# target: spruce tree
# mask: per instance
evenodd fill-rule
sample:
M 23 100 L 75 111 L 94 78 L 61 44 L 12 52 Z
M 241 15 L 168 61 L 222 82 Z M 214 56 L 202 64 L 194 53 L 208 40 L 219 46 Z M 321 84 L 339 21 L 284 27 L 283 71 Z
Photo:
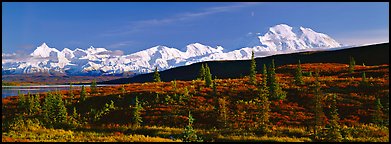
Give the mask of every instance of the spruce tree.
M 210 71 L 210 69 L 206 63 L 205 66 L 205 83 L 206 87 L 210 87 L 212 83 L 212 75 Z
M 80 114 L 77 113 L 76 107 L 73 107 L 72 115 L 70 117 L 68 121 L 69 124 L 73 126 L 73 128 L 75 128 L 79 126 L 80 124 Z
M 339 118 L 338 114 L 337 103 L 337 98 L 336 94 L 333 94 L 330 113 L 331 118 L 329 120 L 329 125 L 330 127 L 328 131 L 326 140 L 329 142 L 341 142 L 343 138 L 342 137 L 341 132 L 340 134 L 341 129 L 339 123 L 340 118 Z
M 201 64 L 201 66 L 197 79 L 204 80 L 205 80 L 205 68 L 204 64 Z
M 74 120 L 79 120 L 80 118 L 80 116 L 77 112 L 76 107 L 73 107 L 73 111 L 71 117 L 72 115 L 72 118 L 76 119 Z
M 196 131 L 194 130 L 192 126 L 195 119 L 192 116 L 190 112 L 189 111 L 189 115 L 188 118 L 189 122 L 187 126 L 185 128 L 182 135 L 183 135 L 182 141 L 183 140 L 185 142 L 202 142 L 202 139 L 198 138 L 197 134 L 196 136 Z
M 91 87 L 91 92 L 92 94 L 96 94 L 97 92 L 97 84 L 95 79 L 94 79 L 91 84 L 90 89 Z
M 268 131 L 269 133 L 269 116 L 270 106 L 270 102 L 268 98 L 268 89 L 267 91 L 266 87 L 262 86 L 260 90 L 259 97 L 259 105 L 258 103 L 259 109 L 258 119 L 259 127 L 259 132 L 263 134 L 266 134 Z
M 275 70 L 274 59 L 272 59 L 272 62 L 270 67 L 269 65 L 269 70 L 268 75 L 269 73 L 267 80 L 268 78 L 269 94 L 271 99 L 276 100 L 281 100 L 285 99 L 286 95 L 286 92 L 282 90 L 279 83 L 278 82 L 278 77 L 276 75 Z
M 142 122 L 141 111 L 143 109 L 140 103 L 139 102 L 137 95 L 135 99 L 135 104 L 133 108 L 132 120 L 135 127 L 139 127 L 143 121 Z
M 302 78 L 302 72 L 300 60 L 299 59 L 296 70 L 295 77 L 294 77 L 296 85 L 303 85 L 304 83 L 303 79 Z
M 27 96 L 26 99 L 27 97 L 26 106 L 26 110 L 27 114 L 31 116 L 32 114 L 33 116 L 34 106 L 34 98 L 32 97 L 35 97 L 28 92 Z
M 227 128 L 228 124 L 228 101 L 226 97 L 222 97 L 224 98 L 218 98 L 218 116 L 217 120 L 219 124 L 219 128 Z
M 383 124 L 383 110 L 382 112 L 383 107 L 379 98 L 378 97 L 375 101 L 375 110 L 373 114 L 373 117 L 372 122 L 377 125 L 379 125 L 379 126 Z
M 348 70 L 349 74 L 353 73 L 354 72 L 355 62 L 354 58 L 352 57 L 350 57 L 349 65 Z
M 33 113 L 36 114 L 40 112 L 41 111 L 40 96 L 41 95 L 37 94 L 32 98 L 34 99 L 33 104 L 34 105 L 33 108 Z
M 275 74 L 276 76 L 275 70 L 274 59 L 272 59 L 272 62 L 270 66 L 269 67 L 268 74 L 267 72 L 268 76 L 268 79 L 267 77 L 269 89 L 269 93 L 272 99 L 273 98 L 275 97 L 275 91 L 277 83 L 276 81 L 276 77 Z
M 74 96 L 72 83 L 70 83 L 69 90 L 69 97 L 72 101 L 74 98 Z
M 158 72 L 158 70 L 156 66 L 155 69 L 153 77 L 153 81 L 156 82 L 161 82 L 160 75 Z
M 18 90 L 18 108 L 20 112 L 20 114 L 24 114 L 26 111 L 25 112 L 26 106 L 27 101 L 25 96 L 23 95 L 25 94 L 21 94 L 20 90 Z
M 102 109 L 97 111 L 93 111 L 95 112 L 93 116 L 92 122 L 96 122 L 100 120 L 103 116 L 108 114 L 111 110 L 115 110 L 116 109 L 114 105 L 114 103 L 111 99 L 110 101 L 110 105 L 109 103 L 106 103 Z
M 185 87 L 183 91 L 183 95 L 186 97 L 189 97 L 189 92 L 188 87 Z
M 33 95 L 29 93 L 28 93 L 27 97 L 26 106 L 26 110 L 27 114 L 31 116 L 38 113 L 40 110 L 40 105 L 39 94 Z
M 175 78 L 172 82 L 171 80 L 172 88 L 175 94 L 177 91 L 177 84 Z
M 217 78 L 216 75 L 212 83 L 213 96 L 217 96 L 217 85 L 216 80 Z
M 263 66 L 262 78 L 262 82 L 261 86 L 265 89 L 267 89 L 267 80 L 268 82 L 267 75 L 267 69 L 265 63 Z
M 42 112 L 43 120 L 46 125 L 46 126 L 51 127 L 54 122 L 53 120 L 52 122 L 53 112 L 52 112 L 54 109 L 54 105 L 53 107 L 54 101 L 53 95 L 50 91 L 46 94 L 48 95 L 44 98 L 42 109 Z
M 251 61 L 250 66 L 249 81 L 250 84 L 255 85 L 256 83 L 256 62 L 254 58 L 254 52 L 252 51 Z
M 84 86 L 83 84 L 81 89 L 80 96 L 80 102 L 84 102 L 86 99 L 86 91 Z
M 126 92 L 124 85 L 122 85 L 120 89 L 121 93 L 124 95 Z
M 317 68 L 315 74 L 315 79 L 313 91 L 314 95 L 314 102 L 315 106 L 314 111 L 315 115 L 314 122 L 315 126 L 314 127 L 315 139 L 320 139 L 319 133 L 322 128 L 323 130 L 324 122 L 324 115 L 325 117 L 323 110 L 322 104 L 322 100 L 323 94 L 322 96 L 321 88 L 319 80 L 319 71 Z
M 366 85 L 368 83 L 365 72 L 366 71 L 362 72 L 362 78 L 361 83 L 362 85 Z
M 57 93 L 58 94 L 53 94 L 50 92 L 47 93 L 49 94 L 45 97 L 42 109 L 43 109 L 42 114 L 43 112 L 44 123 L 45 121 L 46 126 L 51 127 L 60 128 L 62 124 L 66 123 L 67 119 L 67 111 L 64 103 L 62 99 L 62 95 Z
M 56 101 L 55 109 L 57 109 L 56 114 L 57 112 L 55 119 L 56 117 L 57 122 L 60 123 L 65 123 L 67 119 L 67 110 L 65 106 L 64 101 L 62 99 L 62 95 L 58 93 L 56 95 L 55 103 Z

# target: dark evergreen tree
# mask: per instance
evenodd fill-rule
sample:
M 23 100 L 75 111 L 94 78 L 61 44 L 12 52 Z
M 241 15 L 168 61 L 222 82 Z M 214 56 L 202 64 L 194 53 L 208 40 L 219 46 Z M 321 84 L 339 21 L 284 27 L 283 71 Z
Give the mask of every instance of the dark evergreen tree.
M 74 98 L 74 96 L 72 83 L 70 83 L 69 90 L 69 97 L 72 101 Z
M 304 83 L 303 79 L 302 78 L 302 72 L 300 60 L 299 59 L 297 66 L 295 75 L 294 79 L 296 84 L 299 85 L 303 85 Z
M 219 124 L 219 128 L 227 128 L 228 126 L 228 117 L 229 113 L 228 104 L 229 104 L 227 98 L 225 97 L 221 98 L 218 98 L 218 116 L 217 120 Z
M 268 75 L 269 73 L 267 80 L 268 78 L 269 94 L 271 99 L 274 100 L 284 100 L 286 96 L 286 92 L 282 90 L 279 83 L 278 82 L 278 77 L 276 75 L 275 70 L 274 59 L 272 59 L 272 63 L 270 67 L 269 66 L 269 70 Z
M 144 108 L 140 105 L 142 104 L 139 102 L 137 95 L 135 99 L 135 104 L 133 108 L 132 120 L 135 127 L 139 127 L 143 121 L 142 122 L 141 111 Z
M 156 66 L 155 69 L 153 77 L 153 81 L 156 82 L 161 82 L 160 75 L 158 72 L 158 70 Z
M 271 65 L 268 66 L 267 77 L 267 84 L 270 88 L 272 82 L 273 83 L 275 82 L 275 78 L 273 78 L 275 74 L 274 61 L 274 59 L 272 59 L 272 61 Z
M 30 93 L 29 91 L 26 97 L 26 103 L 25 108 L 26 108 L 25 110 L 28 115 L 33 115 L 34 111 L 33 113 L 34 105 L 34 98 L 33 98 L 34 96 L 30 94 Z
M 322 100 L 323 95 L 321 91 L 321 88 L 319 80 L 319 71 L 317 68 L 315 74 L 315 79 L 313 91 L 314 95 L 314 102 L 315 106 L 314 111 L 315 116 L 314 121 L 315 126 L 314 127 L 315 139 L 319 140 L 320 139 L 320 135 L 319 132 L 323 129 L 324 125 L 324 121 L 325 115 L 323 111 Z
M 57 113 L 55 118 L 58 122 L 59 123 L 65 123 L 67 120 L 67 110 L 65 106 L 64 101 L 62 99 L 62 95 L 58 93 L 56 94 L 55 103 L 57 105 L 53 106 L 56 108 L 54 109 L 57 109 L 56 113 Z
M 76 107 L 73 107 L 72 115 L 69 117 L 68 122 L 72 127 L 73 125 L 73 128 L 75 128 L 81 125 L 80 114 L 77 113 Z
M 124 95 L 126 92 L 124 85 L 122 85 L 120 89 L 121 93 Z
M 97 92 L 97 84 L 95 78 L 92 82 L 90 87 L 91 91 L 92 94 L 96 94 Z
M 173 90 L 176 95 L 177 89 L 177 84 L 175 78 L 172 82 L 171 80 L 172 88 Z
M 28 93 L 27 97 L 26 106 L 25 105 L 27 114 L 31 116 L 37 114 L 40 110 L 40 105 L 39 94 L 33 95 L 29 93 Z
M 73 107 L 72 118 L 76 119 L 74 120 L 79 120 L 80 118 L 80 114 L 77 113 L 76 107 Z
M 103 116 L 108 114 L 111 110 L 115 110 L 116 109 L 114 105 L 114 103 L 111 99 L 110 104 L 108 103 L 106 103 L 104 107 L 103 106 L 102 110 L 96 111 L 94 111 L 94 113 L 93 117 L 92 122 L 96 122 L 100 120 Z
M 329 129 L 327 134 L 326 141 L 331 142 L 341 142 L 343 138 L 342 139 L 341 131 L 340 133 L 341 129 L 339 123 L 340 118 L 339 118 L 338 114 L 337 103 L 337 98 L 336 94 L 333 94 L 331 106 L 330 113 L 329 125 Z
M 202 64 L 198 75 L 197 79 L 204 80 L 205 80 L 205 72 L 206 74 L 204 64 Z
M 379 125 L 379 126 L 383 124 L 383 107 L 379 98 L 377 98 L 375 102 L 375 110 L 373 114 L 373 120 L 372 120 L 374 124 Z
M 254 56 L 254 52 L 252 51 L 251 61 L 250 66 L 249 81 L 250 84 L 255 85 L 256 83 L 256 72 L 257 74 L 256 69 L 256 62 Z
M 217 96 L 217 83 L 216 82 L 217 78 L 216 75 L 212 83 L 213 96 Z
M 27 99 L 24 95 L 25 94 L 21 94 L 20 90 L 18 90 L 18 109 L 20 112 L 18 113 L 22 114 L 26 113 L 26 106 L 27 102 L 26 98 Z
M 47 93 L 49 94 L 45 97 L 44 102 L 42 108 L 42 115 L 45 123 L 47 127 L 52 127 L 59 128 L 64 124 L 67 122 L 67 111 L 64 103 L 62 99 L 62 95 L 57 93 L 58 94 L 53 94 L 50 92 Z
M 366 71 L 362 72 L 362 77 L 361 84 L 364 85 L 368 84 L 368 83 L 365 72 Z
M 258 103 L 259 108 L 258 121 L 259 127 L 258 131 L 262 134 L 265 134 L 269 132 L 269 116 L 270 106 L 270 102 L 268 98 L 268 90 L 265 88 L 267 87 L 262 86 L 260 90 L 259 97 L 259 105 Z
M 46 97 L 44 99 L 42 107 L 42 111 L 43 121 L 47 127 L 52 127 L 53 125 L 53 121 L 50 119 L 54 116 L 52 116 L 54 108 L 53 104 L 54 102 L 53 97 L 54 97 L 52 93 L 50 92 L 48 92 Z
M 190 112 L 189 111 L 189 115 L 188 118 L 189 122 L 187 126 L 185 128 L 182 135 L 183 135 L 182 141 L 183 140 L 185 142 L 202 142 L 202 138 L 201 140 L 197 135 L 196 132 L 193 128 L 192 126 L 195 119 L 192 116 Z
M 350 57 L 349 68 L 348 66 L 348 71 L 350 74 L 354 72 L 355 62 L 354 58 L 352 57 Z
M 261 86 L 265 89 L 267 89 L 267 80 L 268 82 L 267 76 L 268 72 L 267 74 L 267 69 L 265 63 L 263 66 L 262 78 L 262 82 Z
M 189 92 L 188 87 L 185 87 L 183 91 L 183 95 L 186 97 L 189 97 Z
M 35 114 L 39 114 L 41 111 L 40 96 L 41 95 L 37 94 L 33 97 L 34 101 L 33 99 L 33 106 L 34 104 L 33 109 L 33 113 Z
M 83 84 L 81 89 L 80 96 L 80 102 L 84 102 L 85 101 L 87 96 L 86 95 L 86 91 L 84 86 Z
M 388 127 L 389 125 L 389 93 L 387 93 L 386 97 L 385 95 L 385 100 L 384 101 L 386 102 L 384 106 L 384 112 L 385 116 L 386 116 L 384 121 L 384 125 Z
M 212 75 L 210 71 L 210 69 L 206 63 L 205 66 L 205 83 L 206 87 L 210 87 L 212 83 Z

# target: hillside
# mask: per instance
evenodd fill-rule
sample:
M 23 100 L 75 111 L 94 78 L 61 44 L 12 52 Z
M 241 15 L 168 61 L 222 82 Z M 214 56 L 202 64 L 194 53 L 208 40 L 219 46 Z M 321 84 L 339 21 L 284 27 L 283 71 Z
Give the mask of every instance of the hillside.
M 389 64 L 389 43 L 382 43 L 384 44 L 379 44 L 331 51 L 303 52 L 299 53 L 285 54 L 270 56 L 262 58 L 256 58 L 257 68 L 256 68 L 259 72 L 264 64 L 269 64 L 273 58 L 277 67 L 278 66 L 289 64 L 296 64 L 299 60 L 303 63 L 341 63 L 348 64 L 350 56 L 354 57 L 356 64 L 361 65 L 359 64 L 365 63 L 365 65 L 372 65 Z M 198 63 L 186 66 L 179 67 L 159 72 L 161 76 L 162 81 L 183 80 L 191 80 L 195 79 L 198 73 L 202 63 L 206 63 L 210 67 L 213 77 L 216 76 L 219 78 L 238 78 L 242 76 L 248 75 L 250 62 L 249 60 L 237 60 L 235 61 L 214 61 Z M 100 83 L 115 84 L 128 83 L 141 82 L 145 82 L 152 81 L 152 77 L 153 73 L 144 74 L 129 78 L 124 78 L 103 82 Z
M 78 119 L 82 125 L 75 129 L 70 129 L 66 127 L 60 127 L 66 130 L 54 130 L 42 128 L 29 128 L 29 130 L 20 130 L 15 133 L 2 133 L 6 141 L 49 141 L 53 140 L 60 141 L 128 141 L 134 137 L 143 137 L 137 141 L 145 141 L 145 136 L 149 136 L 157 141 L 176 140 L 181 139 L 183 129 L 187 124 L 189 110 L 195 119 L 193 126 L 197 130 L 197 134 L 205 141 L 251 141 L 262 142 L 266 141 L 279 142 L 288 142 L 319 141 L 313 138 L 314 133 L 310 130 L 314 116 L 314 95 L 313 91 L 314 77 L 303 74 L 304 85 L 294 85 L 293 72 L 297 64 L 275 67 L 282 88 L 287 94 L 284 100 L 270 100 L 270 107 L 269 118 L 272 131 L 268 132 L 266 136 L 258 131 L 257 127 L 258 103 L 256 99 L 259 95 L 256 86 L 248 84 L 248 77 L 232 79 L 216 79 L 216 91 L 211 88 L 206 87 L 204 82 L 200 80 L 125 84 L 123 91 L 120 86 L 114 86 L 99 88 L 97 94 L 91 94 L 91 89 L 87 88 L 88 98 L 84 101 L 80 100 L 80 90 L 73 90 L 75 97 L 71 99 L 68 91 L 61 91 L 62 98 L 67 100 L 66 105 L 69 116 L 74 107 L 80 115 Z M 384 107 L 384 114 L 380 117 L 387 122 L 388 118 L 389 84 L 389 64 L 369 66 L 356 65 L 354 73 L 348 74 L 346 64 L 330 63 L 304 63 L 301 68 L 306 72 L 315 69 L 319 69 L 320 73 L 319 81 L 323 99 L 321 103 L 326 116 L 330 119 L 330 96 L 333 94 L 337 95 L 337 104 L 342 134 L 345 142 L 385 142 L 389 141 L 388 127 L 379 127 L 372 124 L 376 111 L 375 101 L 380 98 L 380 102 Z M 12 96 L 2 99 L 2 118 L 3 122 L 9 121 L 19 113 L 17 96 Z M 142 127 L 136 128 L 132 126 L 133 111 L 136 95 L 142 105 L 143 109 L 140 115 L 142 119 Z M 226 99 L 227 117 L 227 124 L 225 128 L 221 126 L 221 116 L 219 115 L 221 107 L 220 99 Z M 96 120 L 96 110 L 100 110 L 107 106 L 113 100 L 114 110 L 109 110 Z M 366 72 L 368 86 L 360 86 L 362 72 Z M 40 94 L 42 105 L 47 94 Z M 258 73 L 256 77 L 258 82 L 262 80 L 262 75 Z M 3 127 L 3 132 L 8 130 Z

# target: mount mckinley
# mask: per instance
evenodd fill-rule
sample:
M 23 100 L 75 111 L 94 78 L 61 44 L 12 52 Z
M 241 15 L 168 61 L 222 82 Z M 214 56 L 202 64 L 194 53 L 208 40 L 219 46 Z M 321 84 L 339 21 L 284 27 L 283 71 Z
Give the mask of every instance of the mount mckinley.
M 86 50 L 80 49 L 71 50 L 65 47 L 62 51 L 50 47 L 44 43 L 26 58 L 21 58 L 14 54 L 2 54 L 2 74 L 18 74 L 41 73 L 60 73 L 68 75 L 109 75 L 122 74 L 127 72 L 131 72 L 138 74 L 152 72 L 157 67 L 160 71 L 180 66 L 189 65 L 197 62 L 223 60 L 243 60 L 250 59 L 253 50 L 256 57 L 262 57 L 276 54 L 291 53 L 301 51 L 321 50 L 341 47 L 342 45 L 327 35 L 325 34 L 316 32 L 309 28 L 300 27 L 298 28 L 293 28 L 285 24 L 280 24 L 270 28 L 266 34 L 262 35 L 249 33 L 243 42 L 243 47 L 239 49 L 227 52 L 223 52 L 224 48 L 220 46 L 212 47 L 197 43 L 190 44 L 180 50 L 160 45 L 128 55 L 123 55 L 115 51 L 111 51 L 104 48 L 97 48 L 91 47 Z

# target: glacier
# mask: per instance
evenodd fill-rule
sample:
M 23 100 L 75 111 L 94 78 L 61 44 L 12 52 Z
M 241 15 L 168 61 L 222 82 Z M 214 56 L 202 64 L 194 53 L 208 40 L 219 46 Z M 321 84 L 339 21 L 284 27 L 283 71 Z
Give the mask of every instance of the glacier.
M 132 72 L 136 74 L 148 73 L 153 71 L 157 67 L 159 71 L 200 62 L 208 61 L 229 60 L 243 60 L 250 59 L 253 50 L 256 57 L 263 57 L 278 54 L 291 53 L 303 51 L 325 50 L 338 48 L 344 46 L 326 34 L 316 32 L 309 28 L 300 27 L 294 28 L 286 24 L 279 24 L 272 27 L 263 35 L 259 33 L 250 33 L 246 36 L 243 47 L 225 53 L 223 46 L 210 47 L 197 42 L 197 43 L 188 44 L 185 48 L 178 49 L 162 45 L 155 46 L 138 52 L 126 55 L 119 55 L 112 51 L 105 48 L 95 48 L 92 46 L 85 50 L 78 48 L 74 50 L 65 47 L 62 51 L 50 47 L 45 43 L 35 49 L 28 57 L 21 59 L 15 59 L 15 54 L 2 54 L 2 74 L 50 73 L 57 72 L 69 75 L 108 75 L 121 74 L 127 72 Z

